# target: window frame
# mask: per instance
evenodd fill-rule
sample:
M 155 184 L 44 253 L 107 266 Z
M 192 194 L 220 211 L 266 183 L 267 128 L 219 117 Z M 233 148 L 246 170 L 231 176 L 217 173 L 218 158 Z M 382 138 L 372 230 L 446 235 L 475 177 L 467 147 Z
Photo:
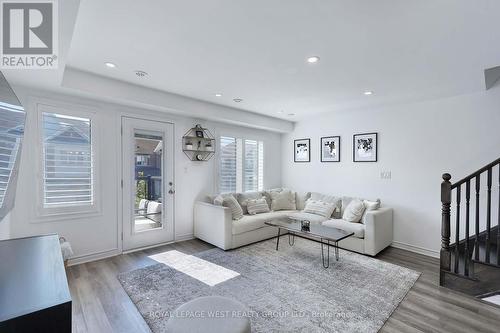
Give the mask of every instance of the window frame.
M 216 187 L 218 193 L 221 193 L 220 183 L 221 177 L 221 167 L 220 162 L 221 154 L 220 143 L 221 137 L 232 138 L 236 140 L 237 149 L 236 154 L 236 186 L 235 193 L 241 193 L 263 191 L 265 187 L 264 171 L 265 167 L 265 141 L 258 138 L 237 136 L 229 134 L 220 134 L 218 136 L 217 145 L 220 147 L 217 151 L 217 182 Z M 248 190 L 244 189 L 245 183 L 245 160 L 244 162 L 246 141 L 255 141 L 257 144 L 257 189 Z M 260 163 L 259 158 L 262 157 L 262 169 L 260 167 Z M 239 161 L 238 157 L 241 157 L 241 161 Z M 262 171 L 262 175 L 258 171 Z M 262 153 L 260 152 L 262 147 Z
M 101 203 L 100 176 L 100 156 L 99 152 L 100 138 L 100 127 L 96 119 L 96 111 L 82 108 L 74 105 L 64 105 L 56 106 L 39 103 L 36 104 L 37 122 L 37 133 L 36 144 L 37 150 L 36 154 L 37 166 L 37 216 L 42 218 L 47 217 L 63 219 L 69 217 L 95 215 L 100 214 Z M 92 170 L 92 195 L 93 197 L 92 204 L 74 204 L 65 206 L 51 207 L 44 206 L 44 198 L 45 194 L 44 187 L 44 163 L 45 159 L 44 152 L 44 131 L 43 114 L 45 113 L 57 114 L 59 115 L 89 119 L 91 126 L 91 134 Z

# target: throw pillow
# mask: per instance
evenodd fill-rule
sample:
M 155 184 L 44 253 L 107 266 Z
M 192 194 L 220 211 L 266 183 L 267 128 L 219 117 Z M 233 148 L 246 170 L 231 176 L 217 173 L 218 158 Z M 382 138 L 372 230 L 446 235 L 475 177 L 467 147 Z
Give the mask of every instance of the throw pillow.
M 366 211 L 375 210 L 379 209 L 381 204 L 380 199 L 375 200 L 377 201 L 363 200 L 363 204 L 365 205 Z
M 303 211 L 303 212 L 318 215 L 325 217 L 330 218 L 332 214 L 335 209 L 336 208 L 334 203 L 330 203 L 317 200 L 309 199 L 308 199 L 306 203 L 306 205 Z
M 363 200 L 364 207 L 365 205 L 365 210 L 363 214 L 360 222 L 364 224 L 365 219 L 365 215 L 366 215 L 368 211 L 371 211 L 379 209 L 381 205 L 381 203 L 380 199 L 375 200 L 377 201 Z
M 246 203 L 247 203 L 247 209 L 249 214 L 252 215 L 269 212 L 270 210 L 266 200 L 264 196 L 259 199 L 248 199 Z
M 259 199 L 263 196 L 262 192 L 243 192 L 245 193 L 240 193 L 237 199 L 243 211 L 243 214 L 248 214 L 247 206 L 247 202 L 251 199 Z
M 323 194 L 316 192 L 312 192 L 311 195 L 311 199 L 315 200 L 324 201 L 322 202 L 333 203 L 335 206 L 333 214 L 332 212 L 332 217 L 335 218 L 341 218 L 342 214 L 341 213 L 342 199 L 339 197 L 328 195 Z
M 273 191 L 269 192 L 271 197 L 271 210 L 275 211 L 284 210 L 296 210 L 295 192 L 293 192 L 287 189 L 284 189 L 280 192 Z
M 229 194 L 230 195 L 220 195 L 215 199 L 219 201 L 221 197 L 222 199 L 222 206 L 227 207 L 231 210 L 233 220 L 238 220 L 242 218 L 243 216 L 243 211 L 237 200 L 235 199 L 233 195 Z
M 347 221 L 349 222 L 358 223 L 360 222 L 362 217 L 365 210 L 364 202 L 358 199 L 352 199 L 345 209 L 342 218 Z

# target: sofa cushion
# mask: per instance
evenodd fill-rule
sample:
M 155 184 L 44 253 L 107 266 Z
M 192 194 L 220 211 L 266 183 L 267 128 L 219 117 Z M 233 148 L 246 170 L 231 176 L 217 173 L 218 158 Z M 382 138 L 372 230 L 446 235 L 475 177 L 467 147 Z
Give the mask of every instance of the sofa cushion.
M 319 224 L 327 220 L 329 218 L 318 215 L 309 213 L 301 212 L 290 213 L 289 217 L 293 219 L 300 220 L 307 220 L 314 224 Z
M 275 211 L 286 210 L 296 210 L 295 193 L 288 189 L 284 189 L 280 192 L 274 191 L 269 192 L 271 197 L 271 210 Z
M 254 199 L 258 199 L 262 198 L 263 194 L 263 192 L 259 192 L 255 191 L 253 192 L 249 192 L 239 193 L 237 199 L 243 211 L 243 214 L 248 214 L 247 205 L 248 200 Z
M 310 197 L 311 193 L 309 192 L 304 193 L 298 192 L 296 192 L 296 209 L 298 210 L 302 210 L 305 208 L 306 202 Z
M 308 199 L 306 203 L 306 205 L 303 211 L 305 213 L 309 213 L 319 215 L 324 217 L 329 218 L 331 217 L 333 212 L 336 208 L 336 204 L 335 203 L 331 203 L 318 200 Z
M 344 211 L 342 218 L 344 220 L 355 223 L 359 223 L 360 222 L 362 217 L 365 210 L 364 202 L 358 199 L 353 199 L 347 206 Z
M 337 228 L 343 230 L 347 232 L 353 232 L 354 236 L 352 237 L 360 238 L 364 238 L 365 230 L 365 225 L 360 223 L 354 223 L 350 222 L 340 219 L 332 219 L 326 221 L 322 223 L 322 225 L 330 227 Z
M 294 210 L 285 210 L 283 211 L 272 212 L 253 215 L 244 215 L 241 219 L 237 220 L 233 220 L 232 231 L 233 235 L 239 234 L 261 228 L 265 226 L 265 222 L 275 219 L 288 217 L 292 213 L 298 212 Z
M 332 203 L 335 205 L 335 209 L 331 216 L 334 218 L 341 218 L 341 213 L 342 199 L 343 198 L 330 195 L 328 195 L 316 192 L 311 192 L 311 194 L 310 199 L 315 200 L 317 200 L 325 202 Z
M 267 201 L 264 196 L 259 199 L 250 199 L 246 201 L 247 210 L 250 215 L 253 215 L 261 213 L 265 213 L 270 211 Z

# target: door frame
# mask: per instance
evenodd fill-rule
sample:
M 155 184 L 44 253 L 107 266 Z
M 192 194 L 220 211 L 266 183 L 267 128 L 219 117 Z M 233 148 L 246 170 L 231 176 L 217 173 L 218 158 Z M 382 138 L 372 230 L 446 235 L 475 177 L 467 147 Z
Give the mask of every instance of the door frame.
M 120 137 L 120 172 L 117 173 L 119 176 L 120 201 L 118 231 L 122 253 L 134 252 L 143 249 L 160 246 L 164 244 L 175 242 L 175 194 L 167 194 L 169 187 L 168 183 L 171 181 L 175 190 L 175 122 L 149 115 L 139 116 L 135 114 L 123 113 L 119 115 Z M 130 204 L 126 204 L 126 197 L 130 196 L 133 186 L 128 185 L 130 189 L 129 193 L 125 193 L 127 188 L 125 185 L 127 181 L 131 182 L 134 179 L 126 179 L 126 169 L 127 165 L 125 160 L 127 152 L 126 145 L 131 139 L 125 136 L 130 134 L 126 132 L 125 123 L 127 120 L 149 122 L 160 123 L 170 128 L 165 128 L 164 133 L 164 141 L 165 145 L 164 150 L 169 153 L 163 155 L 162 168 L 163 180 L 162 189 L 163 205 L 166 205 L 168 201 L 172 204 L 169 210 L 162 207 L 162 229 L 168 234 L 168 238 L 158 242 L 148 243 L 141 244 L 141 239 L 135 245 L 132 241 L 127 244 L 125 234 L 132 231 L 131 225 L 133 214 L 129 211 L 125 211 Z M 147 235 L 140 238 L 147 238 L 148 234 L 152 234 L 156 229 L 142 231 L 136 234 Z M 168 165 L 172 165 L 170 172 L 163 172 L 168 169 Z M 126 220 L 129 220 L 130 226 L 125 225 Z M 142 128 L 145 130 L 155 131 L 155 129 Z M 171 198 L 165 200 L 167 195 Z M 171 159 L 170 163 L 164 163 Z M 170 224 L 164 222 L 170 220 Z M 154 240 L 154 237 L 149 238 Z

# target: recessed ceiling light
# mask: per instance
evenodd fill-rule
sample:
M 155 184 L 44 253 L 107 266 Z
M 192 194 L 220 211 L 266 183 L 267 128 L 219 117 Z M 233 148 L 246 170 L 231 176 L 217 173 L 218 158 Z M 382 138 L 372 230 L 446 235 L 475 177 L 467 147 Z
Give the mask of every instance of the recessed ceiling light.
M 308 57 L 307 60 L 308 63 L 317 63 L 320 59 L 320 57 L 318 56 L 310 56 L 312 57 Z
M 144 71 L 140 70 L 135 70 L 137 71 L 134 71 L 137 76 L 140 77 L 144 77 L 148 75 L 148 73 Z
M 365 90 L 364 95 L 372 95 L 373 93 L 373 91 L 366 91 Z
M 222 94 L 220 93 L 216 93 L 215 96 L 218 97 L 222 97 Z
M 109 68 L 114 68 L 117 66 L 113 63 L 109 62 L 105 62 L 105 65 Z
M 232 100 L 235 101 L 233 102 L 239 103 L 243 101 L 244 100 L 240 98 L 236 98 Z
M 295 116 L 295 113 L 288 113 L 288 116 Z
M 279 110 L 281 111 L 279 111 L 277 112 L 281 114 L 285 112 L 283 110 Z

